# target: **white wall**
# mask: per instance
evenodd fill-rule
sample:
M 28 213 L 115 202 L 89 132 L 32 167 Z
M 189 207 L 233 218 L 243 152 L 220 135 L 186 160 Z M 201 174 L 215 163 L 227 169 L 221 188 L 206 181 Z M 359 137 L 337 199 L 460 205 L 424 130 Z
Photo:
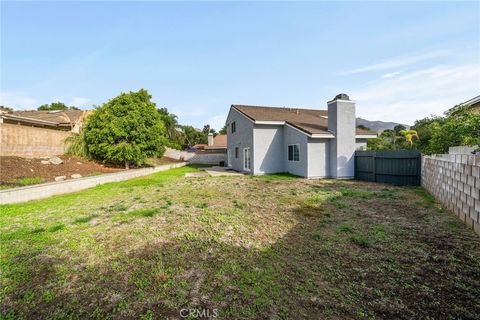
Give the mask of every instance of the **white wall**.
M 285 171 L 298 176 L 307 177 L 308 175 L 308 137 L 304 134 L 295 129 L 285 125 L 284 132 L 284 144 L 285 148 L 284 151 Z M 288 144 L 299 144 L 299 162 L 288 161 Z
M 253 174 L 263 174 L 285 172 L 284 159 L 286 158 L 284 146 L 284 141 L 283 126 L 262 125 L 254 125 L 254 158 L 255 160 L 253 170 Z
M 329 157 L 327 156 L 329 148 L 329 139 L 316 139 L 308 138 L 308 178 L 324 178 L 329 176 Z
M 232 164 L 231 168 L 238 171 L 243 171 L 243 149 L 247 147 L 251 148 L 251 156 L 252 170 L 255 159 L 253 140 L 253 122 L 246 118 L 236 110 L 230 107 L 230 111 L 226 122 L 227 124 L 227 146 L 228 150 L 231 150 L 232 157 L 231 164 Z M 234 120 L 236 123 L 236 132 L 234 133 L 231 132 L 231 124 Z M 239 149 L 238 158 L 235 158 L 235 149 L 237 146 Z

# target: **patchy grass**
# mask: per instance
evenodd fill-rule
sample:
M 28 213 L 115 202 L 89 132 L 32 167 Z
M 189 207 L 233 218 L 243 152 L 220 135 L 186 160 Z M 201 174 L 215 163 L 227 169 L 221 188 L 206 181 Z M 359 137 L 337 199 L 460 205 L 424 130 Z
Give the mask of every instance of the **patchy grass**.
M 44 178 L 38 177 L 25 177 L 23 178 L 14 179 L 16 180 L 14 182 L 16 185 L 25 186 L 37 184 L 44 183 L 46 180 Z
M 180 318 L 179 311 L 183 308 L 218 314 L 220 319 L 284 319 L 319 318 L 323 319 L 366 318 L 476 318 L 480 305 L 480 268 L 480 239 L 451 214 L 437 211 L 437 204 L 420 188 L 393 187 L 366 182 L 324 180 L 307 180 L 285 175 L 184 179 L 185 173 L 199 170 L 197 166 L 179 168 L 123 182 L 106 184 L 84 191 L 37 201 L 0 207 L 0 319 L 30 319 L 35 318 L 68 319 L 149 319 Z
M 258 176 L 252 176 L 252 178 L 261 180 L 266 181 L 276 181 L 291 180 L 300 178 L 298 176 L 287 173 L 279 173 L 277 174 L 269 174 Z

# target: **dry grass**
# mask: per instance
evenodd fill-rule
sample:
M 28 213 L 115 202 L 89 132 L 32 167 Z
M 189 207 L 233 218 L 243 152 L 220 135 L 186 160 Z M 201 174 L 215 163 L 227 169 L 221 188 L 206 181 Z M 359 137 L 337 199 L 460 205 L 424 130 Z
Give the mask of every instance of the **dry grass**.
M 73 318 L 130 319 L 180 318 L 179 311 L 184 308 L 214 312 L 224 319 L 270 318 L 475 318 L 480 308 L 480 239 L 448 213 L 442 212 L 421 189 L 395 187 L 351 181 L 305 180 L 283 175 L 264 177 L 207 177 L 184 179 L 184 172 L 194 172 L 196 168 L 180 168 L 138 179 L 106 185 L 78 193 L 25 204 L 0 207 L 1 270 L 1 318 Z

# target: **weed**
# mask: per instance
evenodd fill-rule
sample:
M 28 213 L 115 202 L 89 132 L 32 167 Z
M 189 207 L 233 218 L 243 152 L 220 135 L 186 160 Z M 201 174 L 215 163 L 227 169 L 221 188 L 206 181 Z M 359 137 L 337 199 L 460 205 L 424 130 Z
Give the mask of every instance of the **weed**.
M 337 228 L 338 233 L 339 232 L 346 233 L 350 233 L 354 230 L 353 229 L 349 224 L 345 223 L 342 223 L 344 224 L 340 224 Z
M 280 173 L 276 174 L 272 174 L 257 176 L 255 176 L 255 179 L 266 181 L 286 180 L 300 179 L 299 178 L 299 176 L 293 175 L 289 173 Z
M 361 234 L 354 234 L 349 237 L 349 239 L 350 241 L 355 244 L 361 247 L 363 247 L 365 248 L 370 246 L 370 242 L 368 238 L 365 235 Z
M 338 198 L 333 198 L 328 201 L 338 209 L 343 209 L 348 207 L 348 204 L 344 201 Z
M 21 178 L 15 179 L 14 183 L 15 183 L 18 185 L 25 186 L 43 183 L 45 182 L 45 179 L 41 177 L 23 177 L 25 178 Z
M 208 208 L 208 203 L 204 202 L 200 202 L 202 203 L 196 205 L 196 208 L 203 209 Z
M 415 192 L 422 200 L 419 204 L 423 207 L 427 208 L 436 206 L 435 205 L 436 201 L 434 197 L 424 189 L 420 187 L 416 187 L 418 188 L 415 188 Z
M 55 297 L 55 295 L 52 291 L 48 290 L 46 290 L 42 292 L 42 296 L 44 301 L 48 303 L 48 302 L 52 301 Z
M 93 214 L 90 215 L 82 217 L 80 217 L 74 220 L 74 223 L 78 224 L 81 223 L 86 223 L 97 217 L 99 215 Z
M 234 199 L 233 202 L 234 206 L 239 209 L 243 209 L 247 206 L 245 204 L 238 201 L 239 200 Z
M 41 233 L 45 231 L 45 228 L 41 227 L 36 227 L 38 228 L 34 228 L 31 232 L 32 234 L 36 234 Z
M 159 211 L 158 209 L 154 208 L 149 208 L 147 209 L 139 209 L 128 212 L 128 213 L 130 216 L 145 217 L 152 217 L 158 213 Z
M 314 233 L 313 234 L 313 238 L 318 241 L 321 240 L 321 234 L 320 232 L 316 232 Z
M 66 227 L 65 226 L 63 223 L 59 223 L 49 227 L 48 230 L 50 232 L 55 232 L 60 230 Z
M 465 226 L 462 222 L 455 220 L 451 221 L 445 221 L 444 224 L 447 230 L 451 231 L 452 232 L 457 232 L 462 229 L 466 227 Z

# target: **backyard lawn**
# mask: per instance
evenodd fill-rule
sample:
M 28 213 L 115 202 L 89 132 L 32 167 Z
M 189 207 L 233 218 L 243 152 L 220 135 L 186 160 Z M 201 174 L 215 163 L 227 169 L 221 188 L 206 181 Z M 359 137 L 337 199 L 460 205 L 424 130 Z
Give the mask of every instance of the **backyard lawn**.
M 133 319 L 178 319 L 190 312 L 190 319 L 199 316 L 227 319 L 281 319 L 412 318 L 473 319 L 478 317 L 480 306 L 480 239 L 451 214 L 443 211 L 421 188 L 392 186 L 354 181 L 296 179 L 288 175 L 184 178 L 185 173 L 197 171 L 196 167 L 183 167 L 128 181 L 103 185 L 81 192 L 28 203 L 0 207 L 0 319 Z

